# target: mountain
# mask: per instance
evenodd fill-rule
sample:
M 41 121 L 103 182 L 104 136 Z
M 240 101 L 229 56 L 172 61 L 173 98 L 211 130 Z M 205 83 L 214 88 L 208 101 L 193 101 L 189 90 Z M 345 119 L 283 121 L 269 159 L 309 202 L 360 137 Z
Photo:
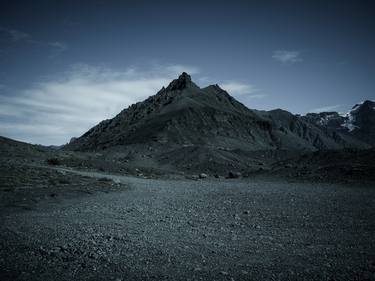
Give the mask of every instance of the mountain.
M 368 148 L 368 145 L 352 137 L 342 133 L 334 128 L 325 125 L 321 125 L 311 121 L 308 117 L 296 115 L 284 110 L 276 109 L 277 110 L 265 111 L 259 111 L 259 114 L 270 121 L 274 130 L 274 134 L 279 136 L 279 148 L 291 150 L 299 149 L 316 150 L 340 149 L 347 148 Z
M 367 100 L 359 104 L 356 104 L 346 115 L 340 115 L 339 113 L 335 112 L 310 113 L 302 117 L 302 119 L 318 127 L 323 130 L 326 129 L 340 133 L 342 136 L 349 137 L 359 140 L 373 147 L 375 146 L 375 102 L 373 101 Z
M 193 82 L 188 74 L 184 73 L 177 79 L 172 81 L 167 88 L 163 88 L 155 95 L 150 97 L 144 101 L 132 105 L 113 118 L 102 122 L 68 145 L 69 148 L 80 150 L 91 150 L 104 149 L 119 145 L 150 144 L 160 144 L 170 146 L 185 146 L 198 145 L 240 148 L 244 147 L 254 150 L 273 148 L 272 133 L 270 122 L 259 116 L 237 101 L 217 85 L 212 85 L 201 89 Z
M 162 88 L 157 94 L 148 98 L 144 101 L 132 105 L 122 111 L 114 118 L 103 121 L 80 137 L 73 139 L 64 149 L 82 151 L 103 151 L 112 152 L 134 161 L 142 161 L 143 157 L 149 162 L 184 167 L 206 165 L 245 167 L 257 157 L 264 157 L 265 151 L 274 155 L 284 150 L 293 151 L 311 151 L 327 149 L 360 148 L 369 148 L 368 144 L 351 134 L 346 133 L 346 129 L 341 126 L 327 126 L 317 123 L 318 116 L 298 116 L 283 110 L 263 111 L 252 110 L 240 103 L 217 85 L 213 85 L 203 88 L 198 87 L 187 73 L 182 73 L 179 77 L 171 82 L 166 88 Z M 364 122 L 362 117 L 355 117 L 356 122 Z
M 362 103 L 355 105 L 350 112 L 346 115 L 346 119 L 343 126 L 346 127 L 351 135 L 374 146 L 375 146 L 375 102 L 367 100 Z

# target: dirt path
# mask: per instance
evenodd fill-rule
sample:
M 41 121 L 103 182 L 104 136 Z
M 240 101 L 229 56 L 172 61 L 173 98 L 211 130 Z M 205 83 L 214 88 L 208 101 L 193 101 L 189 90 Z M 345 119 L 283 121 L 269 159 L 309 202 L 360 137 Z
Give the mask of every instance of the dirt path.
M 375 280 L 375 220 L 375 189 L 371 188 L 289 183 L 272 181 L 210 180 L 195 181 L 185 180 L 159 180 L 66 170 L 64 172 L 93 177 L 106 177 L 126 185 L 126 189 L 108 193 L 97 193 L 81 197 L 64 199 L 55 204 L 41 201 L 35 209 L 12 213 L 6 212 L 0 215 L 0 260 L 1 280 L 331 280 Z

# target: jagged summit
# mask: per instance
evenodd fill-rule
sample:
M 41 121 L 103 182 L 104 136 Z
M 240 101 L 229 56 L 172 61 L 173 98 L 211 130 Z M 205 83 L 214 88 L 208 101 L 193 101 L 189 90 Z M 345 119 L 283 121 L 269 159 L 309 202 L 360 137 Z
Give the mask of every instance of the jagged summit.
M 167 91 L 182 90 L 186 88 L 199 88 L 192 80 L 190 75 L 185 72 L 183 72 L 179 77 L 171 82 L 166 89 Z
M 192 81 L 191 80 L 191 76 L 185 72 L 181 72 L 183 73 L 179 76 L 179 79 L 184 80 Z
M 369 100 L 364 100 L 364 101 L 360 103 L 353 106 L 352 109 L 360 108 L 371 107 L 373 109 L 375 105 L 375 101 Z

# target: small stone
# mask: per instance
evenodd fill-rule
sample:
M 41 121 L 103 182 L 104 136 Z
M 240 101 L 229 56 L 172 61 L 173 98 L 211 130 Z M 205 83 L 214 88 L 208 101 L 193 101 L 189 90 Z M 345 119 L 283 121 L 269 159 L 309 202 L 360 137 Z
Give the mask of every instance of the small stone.
M 239 178 L 243 175 L 239 172 L 234 172 L 230 171 L 227 176 L 227 178 L 231 179 L 238 178 Z
M 51 252 L 60 252 L 61 250 L 61 248 L 59 247 L 53 247 L 51 250 Z
M 208 177 L 208 175 L 204 173 L 200 173 L 199 176 L 200 179 L 203 179 Z
M 42 245 L 39 249 L 39 250 L 41 253 L 42 254 L 47 254 L 48 252 Z

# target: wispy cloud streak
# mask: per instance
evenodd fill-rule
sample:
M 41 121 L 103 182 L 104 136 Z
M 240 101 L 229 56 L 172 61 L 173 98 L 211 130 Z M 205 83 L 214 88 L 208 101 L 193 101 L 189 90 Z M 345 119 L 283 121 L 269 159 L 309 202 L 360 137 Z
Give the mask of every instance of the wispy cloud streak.
M 277 50 L 273 52 L 272 57 L 274 59 L 284 64 L 292 64 L 297 63 L 302 61 L 301 55 L 300 51 L 290 50 Z
M 338 105 L 333 105 L 325 106 L 317 108 L 311 109 L 310 112 L 315 113 L 325 112 L 338 111 L 340 109 L 342 109 L 346 106 L 342 104 L 336 104 Z
M 246 96 L 246 98 L 260 99 L 266 97 L 266 95 L 258 92 L 260 92 L 260 90 L 253 86 L 254 85 L 233 81 L 229 81 L 231 82 L 226 82 L 221 84 L 221 87 L 225 90 L 230 94 L 235 96 L 236 97 L 241 97 Z
M 2 27 L 0 27 L 0 31 L 1 31 L 9 36 L 12 41 L 20 41 L 30 39 L 31 37 L 29 34 L 18 30 Z
M 7 36 L 12 42 L 16 43 L 23 42 L 36 45 L 49 47 L 53 49 L 53 54 L 49 57 L 54 57 L 67 50 L 68 48 L 67 44 L 65 42 L 57 41 L 49 42 L 37 40 L 31 35 L 25 32 L 19 30 L 7 28 L 5 27 L 0 27 L 0 32 L 1 32 Z

